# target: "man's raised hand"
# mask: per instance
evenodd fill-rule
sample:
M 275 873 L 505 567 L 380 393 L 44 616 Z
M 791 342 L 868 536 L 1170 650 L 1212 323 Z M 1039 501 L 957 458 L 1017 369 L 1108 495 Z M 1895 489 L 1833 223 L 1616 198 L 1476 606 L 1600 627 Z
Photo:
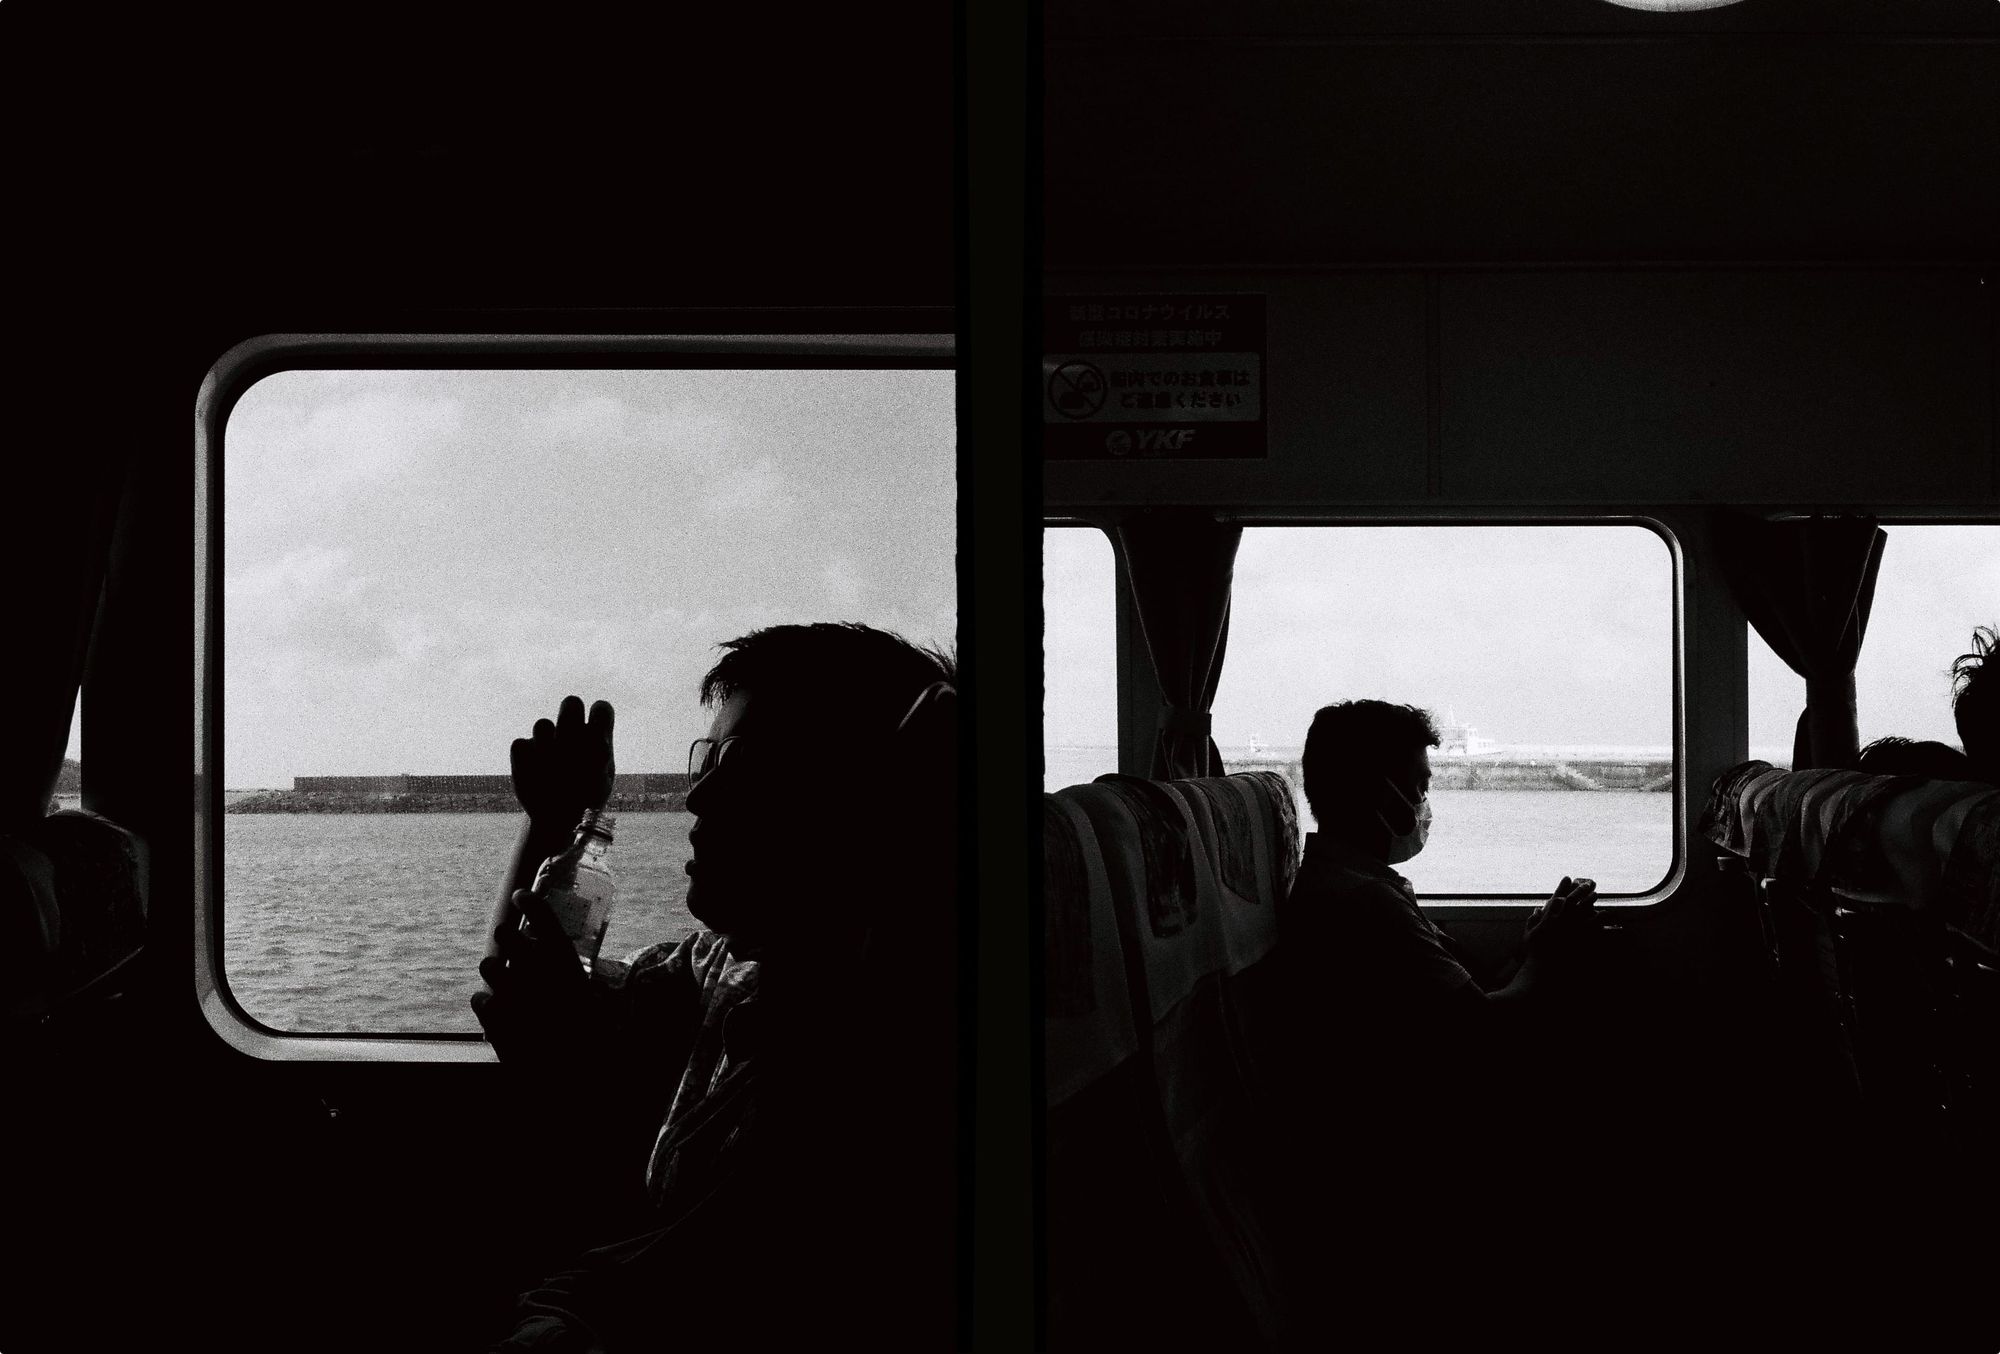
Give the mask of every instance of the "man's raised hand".
M 517 798 L 540 834 L 567 836 L 587 809 L 602 808 L 612 793 L 615 774 L 613 735 L 615 713 L 610 703 L 600 700 L 591 705 L 587 721 L 583 702 L 573 694 L 561 701 L 556 721 L 541 719 L 534 724 L 531 738 L 514 740 L 510 748 L 513 785 Z

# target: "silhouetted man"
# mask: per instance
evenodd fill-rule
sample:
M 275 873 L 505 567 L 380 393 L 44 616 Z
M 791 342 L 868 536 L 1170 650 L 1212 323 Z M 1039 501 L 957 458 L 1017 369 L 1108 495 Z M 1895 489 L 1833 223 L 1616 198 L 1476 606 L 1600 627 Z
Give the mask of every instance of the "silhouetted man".
M 1431 822 L 1429 753 L 1441 741 L 1429 714 L 1413 707 L 1363 699 L 1323 707 L 1313 718 L 1303 753 L 1304 791 L 1318 824 L 1279 917 L 1281 970 L 1288 999 L 1290 1103 L 1284 1108 L 1294 1215 L 1291 1292 L 1306 1343 L 1356 1323 L 1408 1319 L 1411 1348 L 1444 1334 L 1444 1294 L 1432 1292 L 1422 1270 L 1431 1249 L 1457 1245 L 1476 1207 L 1454 1162 L 1514 1152 L 1534 1141 L 1525 1116 L 1553 1120 L 1539 1044 L 1551 1023 L 1532 1019 L 1558 1010 L 1595 926 L 1593 881 L 1567 878 L 1527 923 L 1524 961 L 1508 985 L 1488 993 L 1474 979 L 1453 943 L 1421 910 L 1411 883 L 1392 868 L 1423 850 Z M 1565 1157 L 1592 1129 L 1580 1123 L 1553 1156 Z
M 1972 651 L 1957 658 L 1952 667 L 1954 682 L 1953 711 L 1960 742 L 1978 777 L 2000 785 L 2000 673 L 1996 673 L 1995 654 L 2000 648 L 2000 630 L 1983 626 L 1975 628 Z
M 1464 1088 L 1440 1082 L 1438 1059 L 1455 1058 L 1459 1050 L 1434 1041 L 1491 1024 L 1490 1011 L 1537 1004 L 1572 974 L 1582 935 L 1595 927 L 1593 880 L 1565 878 L 1550 899 L 1528 921 L 1523 961 L 1510 983 L 1489 993 L 1475 981 L 1454 944 L 1424 913 L 1408 880 L 1392 868 L 1423 850 L 1431 823 L 1429 750 L 1441 741 L 1428 713 L 1413 707 L 1363 699 L 1330 705 L 1316 713 L 1301 757 L 1305 792 L 1320 829 L 1307 837 L 1304 858 L 1280 918 L 1282 951 L 1321 978 L 1310 995 L 1330 1051 L 1337 1049 L 1357 1073 L 1398 1083 L 1396 1101 L 1387 1111 L 1413 1118 L 1417 1102 L 1461 1099 Z
M 700 687 L 714 724 L 690 751 L 688 910 L 709 929 L 585 976 L 546 904 L 525 889 L 540 858 L 562 848 L 584 808 L 603 804 L 612 787 L 612 707 L 571 698 L 513 747 L 514 783 L 530 819 L 504 887 L 526 930 L 504 918 L 472 1003 L 503 1061 L 553 1073 L 579 1098 L 615 1087 L 640 1138 L 563 1145 L 562 1151 L 632 1151 L 635 1180 L 642 1165 L 647 1216 L 635 1237 L 599 1250 L 521 1299 L 516 1333 L 500 1349 L 577 1350 L 784 1344 L 941 1345 L 950 1341 L 953 1170 L 952 951 L 955 707 L 952 660 L 866 626 L 774 626 L 732 641 Z
M 1899 736 L 1887 736 L 1875 740 L 1861 750 L 1856 761 L 1856 769 L 1867 774 L 1880 775 L 1919 776 L 1931 779 L 1962 781 L 1973 781 L 1979 778 L 1971 760 L 1963 752 L 1933 740 L 1915 741 Z

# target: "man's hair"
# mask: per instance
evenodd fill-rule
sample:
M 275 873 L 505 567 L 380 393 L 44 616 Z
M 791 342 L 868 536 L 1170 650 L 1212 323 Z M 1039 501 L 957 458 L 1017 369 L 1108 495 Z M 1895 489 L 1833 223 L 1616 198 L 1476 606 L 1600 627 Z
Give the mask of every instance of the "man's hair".
M 944 649 L 919 647 L 899 635 L 855 622 L 772 625 L 719 644 L 724 654 L 701 680 L 700 699 L 707 707 L 742 690 L 844 709 L 854 729 L 891 732 L 921 694 L 937 681 L 956 683 L 956 660 Z
M 2000 672 L 1996 672 L 1995 652 L 2000 649 L 2000 627 L 1979 626 L 1974 629 L 1972 652 L 1959 656 L 1952 665 L 1954 719 L 1965 752 L 1989 779 L 2000 771 Z
M 1314 815 L 1323 824 L 1373 795 L 1381 777 L 1392 774 L 1416 750 L 1440 745 L 1440 737 L 1430 714 L 1417 707 L 1367 699 L 1339 702 L 1318 709 L 1311 723 L 1301 757 L 1305 795 Z
M 1911 775 L 1948 780 L 1975 779 L 1971 761 L 1964 753 L 1938 741 L 1914 741 L 1904 737 L 1887 736 L 1873 741 L 1862 750 L 1857 761 L 1857 769 L 1872 775 Z

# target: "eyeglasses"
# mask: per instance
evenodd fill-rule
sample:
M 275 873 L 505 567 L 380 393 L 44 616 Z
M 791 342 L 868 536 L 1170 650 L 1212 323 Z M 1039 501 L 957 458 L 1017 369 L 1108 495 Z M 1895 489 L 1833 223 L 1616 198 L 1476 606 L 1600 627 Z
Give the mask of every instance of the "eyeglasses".
M 707 738 L 695 739 L 690 746 L 687 766 L 688 786 L 690 790 L 723 762 L 742 736 L 732 735 L 719 740 Z M 927 705 L 933 705 L 943 698 L 956 696 L 956 690 L 949 682 L 938 681 L 921 692 L 898 723 L 896 733 L 901 734 Z M 829 755 L 835 760 L 844 755 L 846 734 L 827 733 L 818 738 L 805 734 L 808 749 L 817 748 L 823 742 L 835 750 Z M 789 737 L 782 743 L 794 743 Z
M 704 738 L 696 740 L 690 745 L 687 768 L 689 789 L 720 765 L 731 750 L 740 740 L 740 734 L 719 740 Z

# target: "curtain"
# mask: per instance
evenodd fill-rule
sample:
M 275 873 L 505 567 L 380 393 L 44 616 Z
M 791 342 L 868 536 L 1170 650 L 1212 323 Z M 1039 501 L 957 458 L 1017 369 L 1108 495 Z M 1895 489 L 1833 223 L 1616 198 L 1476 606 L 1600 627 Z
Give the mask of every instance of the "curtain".
M 1852 767 L 1859 752 L 1854 675 L 1887 537 L 1872 518 L 1814 518 L 1775 522 L 1732 514 L 1719 520 L 1718 542 L 1726 579 L 1756 632 L 1789 668 L 1807 681 L 1807 705 L 1796 726 L 1793 767 Z
M 1147 651 L 1163 697 L 1151 775 L 1156 779 L 1221 775 L 1224 767 L 1211 734 L 1210 710 L 1220 676 L 1227 638 L 1233 565 L 1243 530 L 1195 510 L 1166 510 L 1139 514 L 1118 525 L 1113 542 L 1131 589 Z
M 70 467 L 45 474 L 31 469 L 17 505 L 28 523 L 10 539 L 4 557 L 11 591 L 9 617 L 14 645 L 18 705 L 11 710 L 18 746 L 0 780 L 0 832 L 20 832 L 43 817 L 58 779 L 104 581 L 113 521 L 123 477 L 121 464 L 109 468 L 79 458 Z

